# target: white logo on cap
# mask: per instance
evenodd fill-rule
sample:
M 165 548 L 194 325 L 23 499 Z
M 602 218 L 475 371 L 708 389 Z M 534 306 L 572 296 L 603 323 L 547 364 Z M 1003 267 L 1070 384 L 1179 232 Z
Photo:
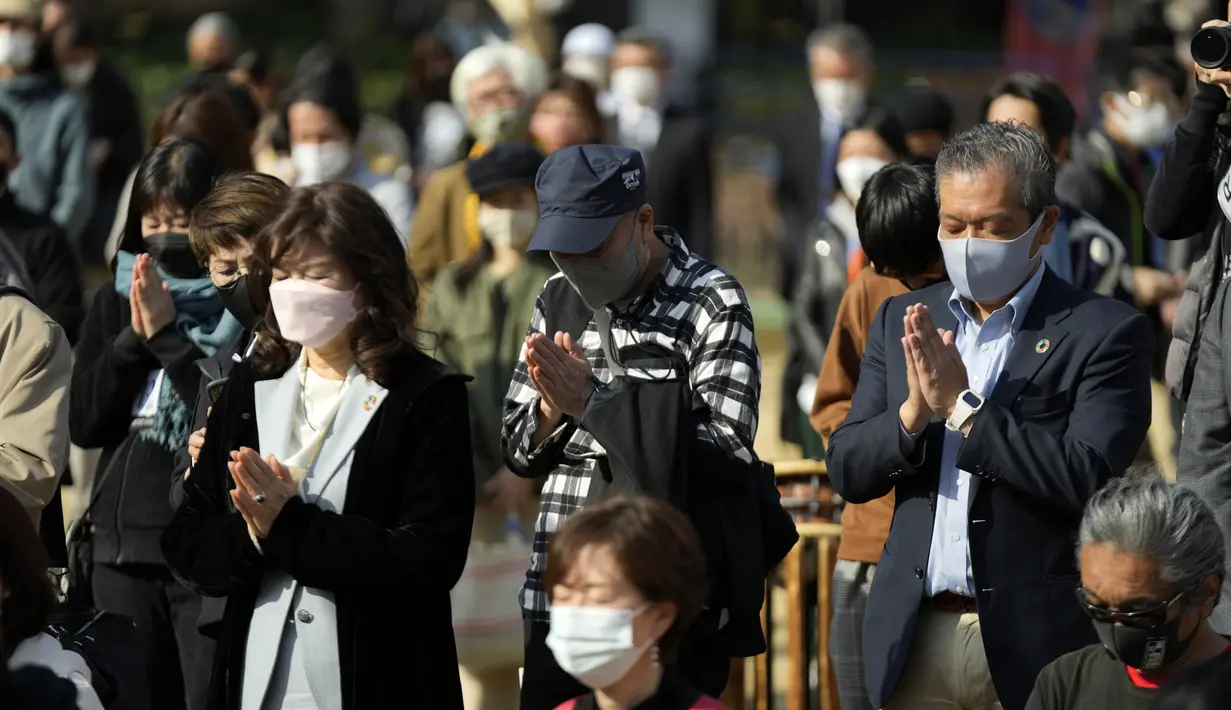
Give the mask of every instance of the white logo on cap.
M 634 169 L 634 170 L 622 173 L 621 175 L 625 189 L 629 191 L 635 190 L 637 188 L 641 185 L 641 169 Z

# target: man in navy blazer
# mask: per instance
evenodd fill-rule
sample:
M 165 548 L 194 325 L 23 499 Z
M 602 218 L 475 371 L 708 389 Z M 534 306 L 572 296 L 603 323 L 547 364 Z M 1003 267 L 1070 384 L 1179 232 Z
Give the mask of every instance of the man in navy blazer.
M 1150 369 L 1154 338 L 1150 322 L 1129 305 L 1074 288 L 1046 269 L 1041 256 L 1058 220 L 1054 160 L 1038 134 L 1018 123 L 978 124 L 945 144 L 936 164 L 941 246 L 951 282 L 891 298 L 882 305 L 872 326 L 851 411 L 830 441 L 828 463 L 835 489 L 846 499 L 861 504 L 896 490 L 895 518 L 871 590 L 864 626 L 866 681 L 873 708 L 1023 709 L 1039 671 L 1058 656 L 1096 642 L 1095 632 L 1074 599 L 1079 578 L 1073 546 L 1084 503 L 1109 479 L 1123 474 L 1144 440 L 1150 419 Z

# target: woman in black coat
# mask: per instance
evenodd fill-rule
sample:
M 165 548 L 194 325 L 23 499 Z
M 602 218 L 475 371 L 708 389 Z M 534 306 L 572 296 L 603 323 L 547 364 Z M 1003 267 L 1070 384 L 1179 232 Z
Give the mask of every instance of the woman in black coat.
M 202 144 L 187 139 L 166 142 L 151 152 L 138 169 L 121 247 L 116 259 L 114 281 L 97 290 L 74 353 L 69 422 L 71 441 L 80 447 L 103 449 L 91 499 L 90 517 L 94 531 L 92 588 L 96 607 L 133 618 L 139 639 L 150 650 L 144 659 L 153 708 L 201 710 L 207 693 L 213 644 L 196 630 L 201 598 L 175 581 L 165 564 L 160 549 L 161 534 L 173 515 L 168 499 L 175 452 L 188 438 L 200 375 L 195 362 L 237 338 L 242 326 L 225 309 L 206 271 L 192 253 L 187 234 L 188 215 L 224 172 L 224 165 Z
M 336 182 L 295 190 L 283 212 L 259 239 L 256 256 L 272 272 L 271 307 L 251 358 L 236 365 L 211 414 L 203 449 L 184 485 L 185 500 L 163 538 L 164 554 L 178 577 L 204 594 L 229 597 L 213 676 L 211 709 L 311 707 L 363 710 L 389 707 L 462 708 L 448 594 L 464 568 L 473 517 L 474 488 L 465 379 L 418 351 L 413 342 L 417 289 L 405 264 L 401 242 L 383 210 L 362 188 Z

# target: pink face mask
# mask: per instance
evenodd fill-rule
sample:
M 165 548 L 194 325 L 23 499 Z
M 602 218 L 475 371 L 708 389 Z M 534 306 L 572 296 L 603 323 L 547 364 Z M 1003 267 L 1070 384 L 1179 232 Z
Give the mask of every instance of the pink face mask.
M 270 284 L 269 289 L 270 300 L 282 337 L 310 348 L 320 347 L 330 342 L 354 320 L 358 312 L 354 305 L 354 291 L 341 291 L 318 283 L 297 279 L 287 279 Z

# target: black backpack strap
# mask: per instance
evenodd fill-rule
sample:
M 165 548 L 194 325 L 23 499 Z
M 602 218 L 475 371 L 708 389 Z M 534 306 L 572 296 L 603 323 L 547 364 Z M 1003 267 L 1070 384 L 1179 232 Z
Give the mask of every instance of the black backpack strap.
M 12 294 L 17 295 L 24 298 L 34 304 L 33 298 L 23 289 L 13 286 L 4 284 L 0 284 L 0 296 Z
M 562 275 L 548 280 L 540 295 L 545 316 L 546 335 L 552 336 L 557 332 L 567 332 L 574 341 L 579 341 L 593 319 L 594 314 L 585 304 L 570 283 Z

